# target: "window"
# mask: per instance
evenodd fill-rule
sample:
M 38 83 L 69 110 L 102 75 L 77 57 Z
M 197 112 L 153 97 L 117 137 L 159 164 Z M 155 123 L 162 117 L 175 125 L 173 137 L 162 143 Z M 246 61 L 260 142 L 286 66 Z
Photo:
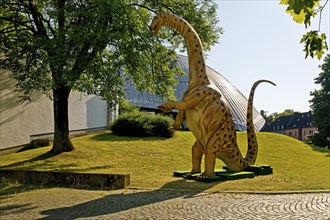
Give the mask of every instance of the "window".
M 287 133 L 289 134 L 287 135 L 292 136 L 292 132 L 291 131 Z
M 312 135 L 313 135 L 313 130 L 309 130 L 309 134 Z
M 284 129 L 284 125 L 281 125 L 281 129 Z

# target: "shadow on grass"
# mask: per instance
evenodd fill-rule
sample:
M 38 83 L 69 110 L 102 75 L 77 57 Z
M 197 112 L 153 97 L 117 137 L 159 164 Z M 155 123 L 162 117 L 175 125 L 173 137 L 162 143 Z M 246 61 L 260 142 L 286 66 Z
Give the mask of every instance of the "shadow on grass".
M 116 135 L 112 133 L 102 133 L 100 134 L 94 135 L 90 137 L 91 140 L 98 141 L 159 141 L 166 140 L 169 138 L 159 137 L 136 137 L 124 136 Z
M 327 154 L 324 156 L 329 157 L 330 157 L 330 149 L 328 149 L 316 146 L 312 144 L 306 144 L 311 148 L 313 148 L 311 149 L 317 152 L 323 153 Z
M 46 152 L 46 153 L 39 155 L 33 158 L 18 162 L 2 166 L 0 166 L 0 169 L 5 169 L 10 168 L 8 169 L 15 167 L 21 166 L 28 163 L 44 160 L 48 159 L 57 155 L 57 154 L 52 153 L 50 152 Z M 41 165 L 37 165 L 35 166 L 39 166 Z M 30 170 L 30 167 L 29 168 Z
M 75 162 L 64 164 L 57 164 L 47 163 L 47 161 L 43 162 L 42 164 L 38 163 L 34 163 L 34 162 L 46 160 L 53 157 L 58 155 L 51 152 L 47 152 L 33 158 L 1 166 L 0 164 L 0 170 L 12 169 L 17 170 L 32 170 L 30 171 L 36 170 L 41 167 L 45 170 L 47 167 L 47 171 L 64 172 L 90 172 L 94 173 L 99 169 L 108 169 L 113 167 L 109 165 L 96 166 L 92 166 L 85 168 L 78 168 Z
M 89 218 L 96 217 L 104 215 L 117 213 L 135 208 L 141 207 L 158 203 L 170 200 L 181 197 L 186 198 L 192 198 L 196 196 L 202 196 L 198 194 L 222 182 L 204 183 L 195 183 L 200 185 L 198 190 L 175 190 L 178 186 L 187 184 L 188 180 L 184 179 L 180 179 L 166 184 L 159 189 L 153 190 L 151 191 L 135 192 L 120 194 L 112 194 L 104 196 L 104 197 L 74 205 L 70 207 L 65 207 L 45 210 L 40 213 L 47 216 L 41 219 L 59 219 L 65 216 L 65 218 L 69 219 L 84 218 Z

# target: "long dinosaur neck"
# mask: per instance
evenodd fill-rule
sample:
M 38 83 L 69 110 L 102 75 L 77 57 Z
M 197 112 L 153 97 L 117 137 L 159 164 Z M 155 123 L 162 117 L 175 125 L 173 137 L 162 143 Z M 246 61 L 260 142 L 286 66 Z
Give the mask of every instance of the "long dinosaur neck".
M 199 36 L 192 26 L 186 21 L 180 17 L 172 14 L 163 13 L 156 16 L 153 20 L 151 24 L 151 28 L 156 32 L 163 26 L 167 26 L 172 28 L 176 30 L 183 36 L 187 49 L 188 53 L 189 67 L 189 80 L 188 91 L 195 88 L 199 85 L 209 83 L 206 73 L 205 62 L 201 40 L 200 40 Z
M 248 148 L 247 153 L 245 158 L 249 163 L 250 164 L 254 164 L 256 160 L 258 151 L 258 145 L 256 136 L 254 128 L 253 115 L 253 100 L 255 91 L 258 85 L 263 82 L 267 82 L 274 85 L 274 86 L 276 85 L 272 82 L 267 80 L 259 80 L 254 83 L 251 89 L 248 101 L 247 116 L 247 130 Z

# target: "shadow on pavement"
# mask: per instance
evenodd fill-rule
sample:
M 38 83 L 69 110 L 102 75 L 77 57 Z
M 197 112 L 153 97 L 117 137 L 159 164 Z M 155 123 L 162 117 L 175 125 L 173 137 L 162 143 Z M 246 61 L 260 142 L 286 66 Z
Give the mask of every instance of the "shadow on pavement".
M 150 191 L 136 192 L 124 194 L 113 194 L 105 196 L 105 197 L 68 207 L 59 208 L 47 210 L 41 212 L 42 215 L 46 215 L 46 217 L 40 219 L 62 219 L 60 218 L 71 219 L 93 217 L 104 215 L 117 213 L 123 211 L 135 208 L 153 204 L 169 200 L 181 197 L 189 198 L 193 197 L 202 192 L 218 184 L 221 184 L 221 182 L 206 183 L 198 183 L 203 185 L 199 190 L 169 190 L 180 184 L 188 181 L 185 179 L 181 179 L 166 184 L 159 189 L 154 190 Z

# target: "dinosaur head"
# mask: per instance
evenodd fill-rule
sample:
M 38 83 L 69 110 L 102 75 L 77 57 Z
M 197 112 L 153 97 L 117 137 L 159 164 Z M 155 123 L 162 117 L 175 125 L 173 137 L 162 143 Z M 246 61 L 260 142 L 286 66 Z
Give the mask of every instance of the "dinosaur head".
M 160 28 L 164 25 L 166 16 L 165 14 L 158 14 L 158 15 L 154 17 L 151 23 L 150 28 L 150 29 L 156 33 L 158 32 Z

